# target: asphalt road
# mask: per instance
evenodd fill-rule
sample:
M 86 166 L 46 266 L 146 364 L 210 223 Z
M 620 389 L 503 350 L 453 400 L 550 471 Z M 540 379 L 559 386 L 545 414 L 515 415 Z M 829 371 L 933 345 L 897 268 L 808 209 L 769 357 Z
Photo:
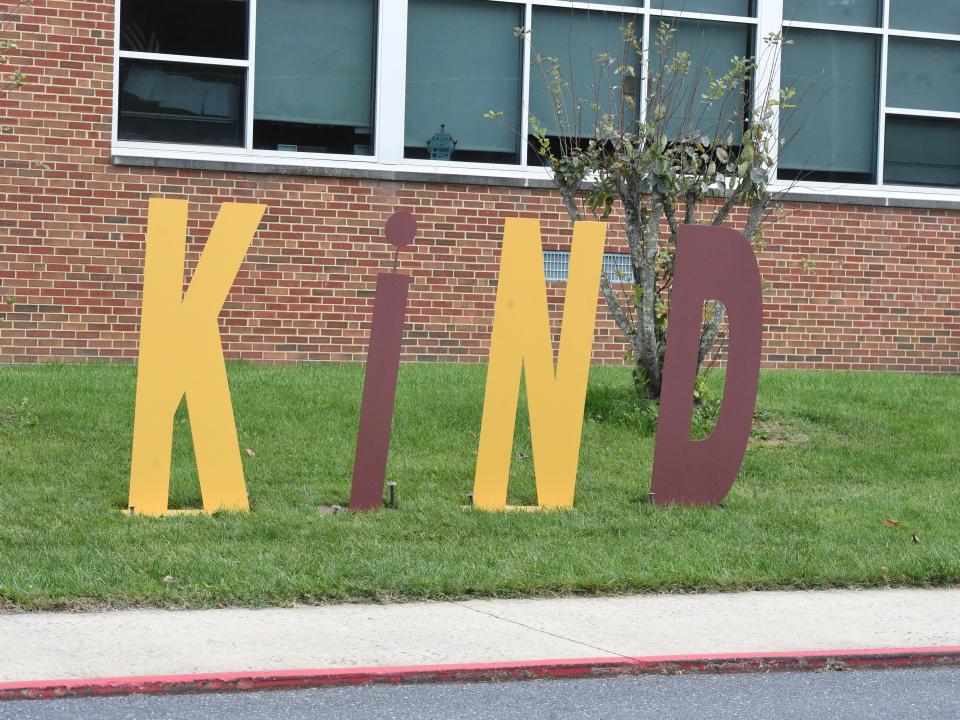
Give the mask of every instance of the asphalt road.
M 463 719 L 530 720 L 622 719 L 696 720 L 800 720 L 849 720 L 890 719 L 957 720 L 960 716 L 960 669 L 935 669 L 722 675 L 652 676 L 580 680 L 552 680 L 521 682 L 391 686 L 182 696 L 134 696 L 113 698 L 0 702 L 0 720 L 57 720 L 93 718 L 100 720 L 313 720 L 329 718 L 339 720 L 459 720 Z

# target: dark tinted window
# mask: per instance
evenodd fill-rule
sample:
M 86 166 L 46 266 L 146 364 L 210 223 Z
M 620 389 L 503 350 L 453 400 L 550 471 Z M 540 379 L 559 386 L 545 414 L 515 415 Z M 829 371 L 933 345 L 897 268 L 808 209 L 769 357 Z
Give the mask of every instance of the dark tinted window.
M 122 58 L 120 63 L 118 137 L 122 140 L 168 142 L 195 144 L 238 146 L 243 145 L 244 115 L 244 68 L 222 67 L 197 64 L 158 62 Z
M 960 187 L 960 121 L 950 119 L 926 118 L 888 115 L 886 120 L 884 182 L 891 184 L 907 184 Z
M 245 59 L 247 55 L 247 28 L 248 0 L 123 0 L 121 10 L 120 46 L 121 50 L 234 59 Z

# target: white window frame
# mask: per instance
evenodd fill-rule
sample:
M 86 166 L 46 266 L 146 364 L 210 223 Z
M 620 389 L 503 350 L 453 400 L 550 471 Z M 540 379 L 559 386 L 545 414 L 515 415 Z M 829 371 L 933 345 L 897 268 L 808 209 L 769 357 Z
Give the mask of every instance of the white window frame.
M 115 0 L 114 82 L 112 124 L 112 154 L 122 162 L 127 158 L 190 163 L 197 162 L 201 168 L 213 164 L 229 172 L 233 164 L 240 170 L 261 167 L 295 174 L 301 168 L 304 174 L 322 174 L 322 170 L 382 173 L 408 172 L 420 179 L 441 179 L 448 176 L 517 181 L 544 181 L 550 178 L 547 170 L 527 165 L 527 142 L 521 142 L 520 164 L 497 164 L 404 158 L 404 114 L 408 0 L 378 0 L 374 106 L 373 155 L 366 156 L 261 150 L 253 148 L 257 0 L 249 0 L 249 47 L 247 60 L 223 59 L 126 51 L 120 50 L 120 0 Z M 244 147 L 231 147 L 124 141 L 118 139 L 119 67 L 121 58 L 143 58 L 246 68 Z M 884 123 L 887 113 L 960 119 L 960 113 L 939 113 L 886 107 L 886 50 L 889 36 L 960 41 L 960 35 L 891 30 L 888 26 L 890 0 L 883 0 L 883 27 L 874 28 L 783 20 L 783 0 L 757 0 L 755 17 L 651 9 L 651 0 L 645 0 L 643 8 L 612 2 L 579 2 L 568 0 L 486 0 L 523 6 L 524 28 L 531 28 L 534 6 L 634 13 L 642 23 L 644 51 L 648 51 L 656 17 L 689 19 L 754 26 L 755 52 L 758 56 L 757 87 L 765 87 L 769 79 L 779 86 L 779 64 L 764 50 L 763 38 L 789 27 L 882 35 L 878 185 L 774 180 L 771 190 L 814 195 L 892 199 L 915 199 L 960 202 L 960 189 L 882 184 Z M 531 39 L 529 31 L 523 38 L 521 117 L 520 138 L 527 138 L 529 106 Z M 641 103 L 646 103 L 647 71 L 641 74 Z M 771 139 L 776 147 L 776 131 Z M 758 92 L 753 101 L 760 103 Z
M 877 36 L 881 39 L 880 48 L 879 77 L 877 118 L 878 124 L 875 171 L 877 182 L 872 184 L 844 183 L 809 181 L 786 181 L 778 180 L 772 184 L 773 188 L 781 190 L 789 189 L 799 193 L 824 196 L 825 201 L 835 196 L 901 200 L 919 200 L 937 203 L 941 202 L 954 203 L 960 201 L 960 189 L 929 186 L 915 186 L 884 183 L 884 165 L 886 121 L 888 115 L 951 119 L 960 120 L 960 112 L 945 112 L 896 108 L 887 105 L 888 50 L 890 37 L 938 40 L 957 42 L 960 51 L 960 34 L 948 34 L 894 29 L 890 27 L 890 12 L 891 0 L 881 0 L 881 27 L 869 27 L 841 24 L 824 23 L 783 19 L 782 26 L 786 32 L 791 28 L 852 33 Z M 778 4 L 783 13 L 783 0 L 771 0 L 770 5 Z M 761 6 L 766 5 L 767 0 L 760 0 Z

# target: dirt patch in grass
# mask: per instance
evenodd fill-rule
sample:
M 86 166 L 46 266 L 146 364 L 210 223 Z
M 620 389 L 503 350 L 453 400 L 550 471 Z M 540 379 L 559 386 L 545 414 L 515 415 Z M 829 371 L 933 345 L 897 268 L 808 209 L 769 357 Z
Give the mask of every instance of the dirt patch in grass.
M 779 447 L 801 445 L 809 442 L 810 436 L 794 427 L 786 421 L 765 417 L 756 419 L 754 422 L 750 440 L 751 445 L 758 447 Z
M 25 398 L 17 404 L 9 404 L 0 406 L 0 428 L 5 429 L 22 429 L 36 424 L 37 418 L 30 405 L 29 400 Z

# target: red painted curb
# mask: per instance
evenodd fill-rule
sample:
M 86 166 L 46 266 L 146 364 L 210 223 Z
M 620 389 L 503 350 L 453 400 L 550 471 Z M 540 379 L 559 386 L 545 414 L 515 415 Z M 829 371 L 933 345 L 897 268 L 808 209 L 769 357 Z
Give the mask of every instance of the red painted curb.
M 384 684 L 500 681 L 545 678 L 607 677 L 618 675 L 798 671 L 830 669 L 960 666 L 960 646 L 943 647 L 689 655 L 638 657 L 614 657 L 443 665 L 244 672 L 156 676 L 54 680 L 0 683 L 0 700 L 104 696 L 138 694 L 172 694 Z

